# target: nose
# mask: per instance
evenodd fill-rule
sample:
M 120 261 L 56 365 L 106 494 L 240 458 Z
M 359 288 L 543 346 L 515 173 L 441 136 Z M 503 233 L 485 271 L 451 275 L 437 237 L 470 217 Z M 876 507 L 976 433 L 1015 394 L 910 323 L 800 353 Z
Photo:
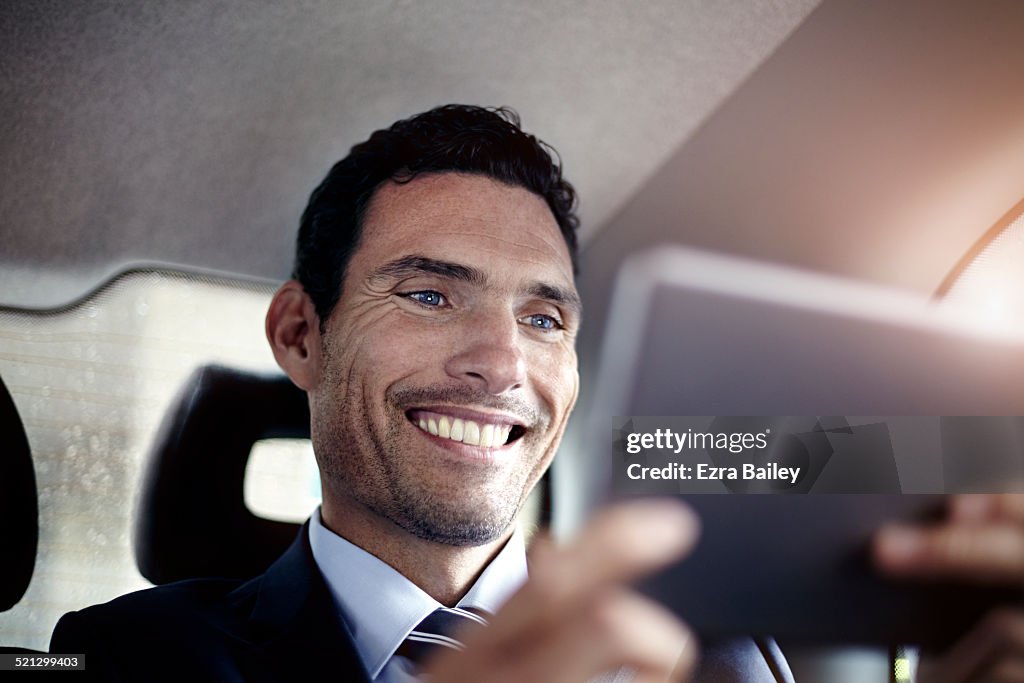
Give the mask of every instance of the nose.
M 506 312 L 502 315 L 480 315 L 468 322 L 456 343 L 456 349 L 446 363 L 446 372 L 453 378 L 494 395 L 498 395 L 521 387 L 526 379 L 526 361 L 521 345 L 519 323 Z

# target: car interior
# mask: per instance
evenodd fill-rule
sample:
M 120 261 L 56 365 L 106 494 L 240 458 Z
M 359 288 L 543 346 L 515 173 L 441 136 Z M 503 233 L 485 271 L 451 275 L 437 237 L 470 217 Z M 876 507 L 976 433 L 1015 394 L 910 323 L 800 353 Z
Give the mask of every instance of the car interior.
M 290 276 L 298 219 L 311 190 L 352 145 L 392 122 L 449 101 L 512 107 L 527 129 L 554 147 L 581 200 L 579 288 L 586 312 L 579 341 L 581 395 L 555 464 L 529 505 L 530 528 L 570 529 L 591 494 L 574 474 L 591 466 L 590 425 L 611 419 L 596 392 L 598 370 L 627 321 L 612 304 L 618 275 L 631 257 L 670 245 L 893 292 L 939 311 L 973 334 L 1018 333 L 1024 301 L 1024 94 L 1023 3 L 994 0 L 788 0 L 516 3 L 294 2 L 137 3 L 130 0 L 17 0 L 0 4 L 0 155 L 4 168 L 0 199 L 0 519 L 7 544 L 0 560 L 0 652 L 44 652 L 60 615 L 140 589 L 199 576 L 247 577 L 260 573 L 290 542 L 321 497 L 305 396 L 279 371 L 265 340 L 263 321 L 273 291 Z M 911 680 L 887 645 L 851 643 L 786 648 L 798 681 Z M 1017 378 L 1005 372 L 985 379 L 996 396 L 1012 393 Z M 964 402 L 962 414 L 1011 414 L 1012 409 Z M 738 271 L 731 283 L 757 289 L 757 268 Z

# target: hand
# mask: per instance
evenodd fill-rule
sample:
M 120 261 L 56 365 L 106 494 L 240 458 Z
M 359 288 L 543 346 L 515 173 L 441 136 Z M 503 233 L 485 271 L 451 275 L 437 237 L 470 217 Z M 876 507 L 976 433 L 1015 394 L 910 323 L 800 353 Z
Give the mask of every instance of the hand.
M 882 571 L 892 576 L 962 580 L 966 582 L 1024 588 L 1024 494 L 1002 494 L 998 495 L 965 495 L 952 498 L 946 521 L 931 527 L 917 528 L 893 526 L 883 529 L 875 539 L 875 561 Z M 922 658 L 918 680 L 930 683 L 957 683 L 967 681 L 1024 681 L 1024 611 L 1008 607 L 993 611 L 947 652 L 935 657 Z
M 602 673 L 627 666 L 637 671 L 635 681 L 685 680 L 696 658 L 695 638 L 672 614 L 629 589 L 626 584 L 685 555 L 697 537 L 697 521 L 687 509 L 673 501 L 641 501 L 609 507 L 597 515 L 574 542 L 564 548 L 541 547 L 532 555 L 530 579 L 492 619 L 488 626 L 464 635 L 465 651 L 445 650 L 424 669 L 433 683 L 468 681 L 519 683 L 523 681 L 586 681 Z

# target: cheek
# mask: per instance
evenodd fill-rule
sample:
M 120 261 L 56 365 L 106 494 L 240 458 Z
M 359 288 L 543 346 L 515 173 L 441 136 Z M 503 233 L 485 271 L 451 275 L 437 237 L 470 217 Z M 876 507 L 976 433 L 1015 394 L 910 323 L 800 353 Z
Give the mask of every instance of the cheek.
M 565 371 L 563 379 L 565 390 L 563 394 L 563 399 L 564 403 L 562 407 L 564 412 L 561 420 L 563 428 L 574 407 L 578 397 L 579 387 L 579 376 L 575 366 L 570 369 Z
M 564 421 L 566 415 L 572 410 L 578 394 L 579 384 L 575 353 L 571 351 L 561 350 L 557 352 L 546 354 L 542 363 L 538 364 L 538 378 L 544 397 L 551 405 L 554 419 L 558 422 Z
M 580 381 L 579 377 L 578 368 L 574 364 L 569 374 L 569 381 L 571 384 L 571 397 L 568 408 L 571 411 L 574 407 L 579 395 L 579 385 Z
M 426 330 L 414 324 L 404 324 L 399 315 L 399 320 L 381 320 L 379 324 L 364 327 L 337 341 L 335 352 L 336 361 L 333 374 L 344 383 L 352 385 L 355 390 L 363 393 L 363 400 L 374 402 L 381 400 L 384 392 L 390 385 L 421 372 L 432 366 L 431 359 L 444 352 L 448 345 L 445 340 L 440 339 L 436 331 Z

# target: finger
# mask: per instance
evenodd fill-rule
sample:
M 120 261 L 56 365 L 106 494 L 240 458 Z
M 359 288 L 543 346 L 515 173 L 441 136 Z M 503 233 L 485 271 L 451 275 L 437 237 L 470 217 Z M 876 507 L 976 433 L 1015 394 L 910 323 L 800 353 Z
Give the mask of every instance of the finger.
M 924 529 L 893 525 L 882 529 L 875 538 L 874 549 L 876 562 L 882 570 L 894 575 L 962 579 L 978 582 L 1019 584 L 1024 574 L 1024 528 L 1018 525 L 1003 522 L 979 526 L 960 524 L 948 524 Z
M 696 518 L 685 506 L 674 500 L 651 501 L 645 500 L 611 506 L 598 514 L 575 541 L 565 547 L 536 554 L 531 569 L 530 581 L 502 608 L 502 619 L 494 622 L 489 630 L 499 636 L 515 632 L 528 624 L 559 620 L 561 614 L 574 609 L 573 604 L 613 584 L 627 582 L 657 569 L 682 556 L 695 542 L 698 528 Z
M 984 673 L 981 680 L 985 683 L 1020 683 L 1024 682 L 1024 660 L 1018 655 L 999 662 L 988 671 Z
M 672 680 L 673 673 L 680 669 L 687 674 L 696 660 L 694 639 L 681 623 L 663 608 L 625 589 L 611 590 L 583 606 L 560 628 L 546 634 L 540 634 L 545 646 L 543 652 L 536 660 L 536 667 L 521 680 L 552 680 L 587 681 L 602 673 L 626 666 L 634 670 L 640 679 L 661 681 Z
M 538 531 L 529 540 L 527 551 L 527 562 L 530 575 L 535 572 L 538 565 L 543 565 L 557 550 L 556 542 L 550 532 L 546 531 Z
M 559 570 L 573 577 L 573 590 L 583 594 L 608 583 L 628 581 L 659 568 L 680 557 L 691 548 L 698 535 L 698 521 L 689 508 L 674 499 L 634 501 L 609 507 L 600 512 L 584 530 L 559 556 Z
M 1024 494 L 1015 493 L 1005 494 L 967 494 L 955 496 L 951 500 L 951 518 L 955 521 L 973 522 L 992 521 L 1005 521 L 1024 524 Z
M 477 672 L 490 672 L 511 681 L 587 681 L 602 673 L 627 666 L 636 672 L 636 680 L 649 681 L 682 680 L 692 669 L 696 659 L 694 638 L 673 616 L 659 606 L 626 589 L 610 589 L 594 597 L 572 614 L 566 614 L 556 628 L 527 630 L 501 642 L 493 641 L 488 628 L 475 634 L 480 637 L 466 641 L 466 650 L 435 662 L 429 670 L 438 681 L 449 675 L 458 680 L 484 680 Z
M 938 657 L 924 657 L 921 662 L 919 680 L 940 683 L 960 683 L 971 680 L 986 680 L 982 672 L 993 674 L 1010 660 L 1019 660 L 1024 654 L 1024 612 L 1011 609 L 997 609 L 988 614 L 946 653 Z

